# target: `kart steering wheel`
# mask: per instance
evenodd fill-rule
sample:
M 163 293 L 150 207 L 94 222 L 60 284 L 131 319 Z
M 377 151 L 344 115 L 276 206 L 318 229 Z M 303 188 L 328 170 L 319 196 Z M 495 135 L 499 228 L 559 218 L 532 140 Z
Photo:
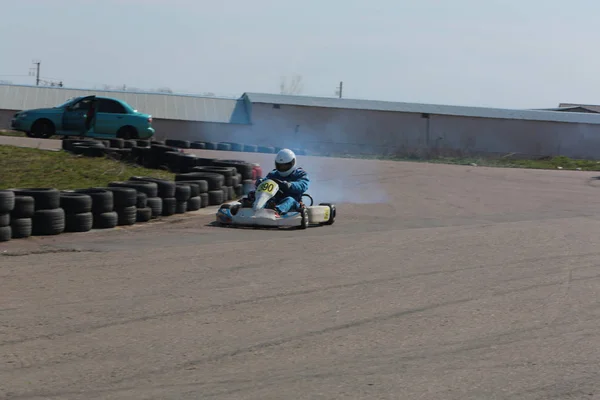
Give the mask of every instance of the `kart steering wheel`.
M 304 193 L 306 194 L 302 194 L 302 198 L 305 197 L 306 197 L 310 198 L 311 202 L 309 206 L 313 206 L 314 202 L 313 198 L 308 194 Z

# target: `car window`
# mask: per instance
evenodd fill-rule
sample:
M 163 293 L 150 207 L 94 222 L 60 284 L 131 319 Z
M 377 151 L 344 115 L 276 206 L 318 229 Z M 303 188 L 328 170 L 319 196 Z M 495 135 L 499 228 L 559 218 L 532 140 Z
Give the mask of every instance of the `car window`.
M 72 106 L 72 110 L 88 110 L 90 106 L 91 100 L 92 99 L 85 99 L 87 100 L 83 100 L 76 103 Z
M 98 112 L 105 113 L 125 114 L 126 112 L 125 108 L 119 103 L 115 101 L 111 100 L 103 99 L 99 99 L 98 102 Z

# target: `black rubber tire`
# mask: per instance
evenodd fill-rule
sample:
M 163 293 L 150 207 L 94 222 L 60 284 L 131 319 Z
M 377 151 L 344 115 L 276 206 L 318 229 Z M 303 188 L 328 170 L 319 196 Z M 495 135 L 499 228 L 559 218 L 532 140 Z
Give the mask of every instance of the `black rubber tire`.
M 188 211 L 187 206 L 187 200 L 185 201 L 178 201 L 177 200 L 175 213 L 178 214 L 183 214 L 187 212 Z
M 199 195 L 201 193 L 207 193 L 208 191 L 208 182 L 204 180 L 192 180 L 188 181 L 176 181 L 176 183 L 181 183 L 190 184 L 191 187 L 196 187 L 198 192 L 194 192 L 194 189 L 192 189 L 192 193 L 191 197 L 195 197 Z
M 116 227 L 118 223 L 118 215 L 116 211 L 109 211 L 111 212 L 106 212 L 93 215 L 93 229 L 111 229 Z
M 128 149 L 132 149 L 137 146 L 137 144 L 136 140 L 125 140 L 124 143 L 124 148 Z
M 208 199 L 209 205 L 219 205 L 223 203 L 225 198 L 224 191 L 220 189 L 218 190 L 210 190 L 208 193 L 209 201 Z
M 221 190 L 223 191 L 223 200 L 224 202 L 229 201 L 231 200 L 229 188 L 228 186 L 223 186 Z
M 178 202 L 187 202 L 187 201 L 191 196 L 191 189 L 189 184 L 187 184 L 177 183 L 176 185 L 175 196 L 174 196 Z
M 190 142 L 186 140 L 168 139 L 165 140 L 165 145 L 179 148 L 188 149 L 190 148 Z
M 236 173 L 232 177 L 231 182 L 231 186 L 235 187 L 236 186 L 240 184 L 241 184 L 242 180 L 243 180 L 241 174 L 238 173 L 236 169 Z
M 0 213 L 0 227 L 10 226 L 11 217 L 11 214 L 9 213 Z
M 239 198 L 243 196 L 244 195 L 243 190 L 243 185 L 241 184 L 237 184 L 239 185 L 235 185 L 234 188 L 235 198 Z
M 0 213 L 9 213 L 13 211 L 15 206 L 15 193 L 11 190 L 0 190 Z
M 206 147 L 204 142 L 200 142 L 197 141 L 190 143 L 190 148 L 195 149 L 205 149 Z
M 34 214 L 35 210 L 35 201 L 33 197 L 29 196 L 15 196 L 15 205 L 11 214 L 11 218 L 15 219 L 26 218 L 32 218 Z
M 163 199 L 159 197 L 153 197 L 147 199 L 147 205 L 152 211 L 152 218 L 156 218 L 162 215 L 163 205 Z
M 207 182 L 208 186 L 207 190 L 219 190 L 223 186 L 225 178 L 222 174 L 215 173 L 209 172 L 189 172 L 191 173 L 179 174 L 175 174 L 175 181 L 186 181 L 203 180 Z
M 92 208 L 92 199 L 89 195 L 81 193 L 65 192 L 60 192 L 60 208 L 63 208 L 66 214 L 78 214 L 91 212 Z
M 32 218 L 18 218 L 16 219 L 12 219 L 10 225 L 12 229 L 12 238 L 14 239 L 29 238 L 32 234 Z
M 147 195 L 147 197 L 158 197 L 158 184 L 154 182 L 146 181 L 133 181 L 115 181 L 108 184 L 109 187 L 123 187 L 132 188 L 139 192 L 143 193 Z
M 230 186 L 227 187 L 228 193 L 228 200 L 232 200 L 236 199 L 236 193 L 234 187 Z
M 90 212 L 81 212 L 83 213 L 65 214 L 65 232 L 87 232 L 91 230 L 93 226 L 94 215 Z
M 147 202 L 148 196 L 144 193 L 138 191 L 137 194 L 137 198 L 136 207 L 139 209 L 148 207 L 147 206 Z
M 222 151 L 231 151 L 231 144 L 227 143 L 226 143 L 221 142 L 216 144 L 216 149 Z
M 162 179 L 150 177 L 134 176 L 129 179 L 131 181 L 143 181 L 152 182 L 156 183 L 158 188 L 158 192 L 156 197 L 165 198 L 171 198 L 175 196 L 175 182 L 173 181 Z M 155 197 L 154 195 L 149 197 Z
M 190 194 L 189 198 L 198 196 L 200 192 L 200 185 L 196 182 L 187 182 L 179 181 L 175 183 L 177 184 L 175 185 L 185 185 L 189 186 L 190 190 Z
M 196 166 L 212 166 L 214 162 L 218 160 L 219 159 L 213 158 L 209 158 L 197 157 L 195 161 L 196 163 L 195 167 Z
M 82 146 L 74 145 L 73 148 L 73 153 L 76 154 L 82 155 L 86 157 L 95 158 L 100 158 L 105 156 L 105 147 L 100 147 Z
M 115 138 L 111 139 L 108 139 L 110 148 L 121 149 L 125 148 L 124 147 L 124 140 L 119 138 Z
M 76 189 L 72 192 L 76 193 L 80 193 L 89 195 L 92 199 L 92 214 L 99 214 L 111 212 L 114 210 L 114 197 L 113 192 L 108 190 L 96 188 L 87 188 L 83 189 Z
M 65 211 L 61 208 L 57 208 L 51 209 L 46 209 L 36 210 L 32 219 L 32 236 L 42 236 L 57 235 L 63 233 L 65 229 Z
M 201 198 L 201 208 L 205 208 L 209 206 L 209 195 L 207 191 L 206 193 L 202 193 L 198 196 Z
M 136 222 L 139 223 L 144 223 L 150 221 L 152 217 L 152 209 L 148 207 L 143 207 L 145 208 L 137 208 L 136 213 Z
M 11 226 L 7 226 L 3 227 L 0 227 L 0 242 L 7 242 L 11 240 L 12 238 L 12 230 Z
M 88 139 L 63 139 L 61 145 L 62 149 L 66 151 L 73 152 L 74 146 L 85 147 L 107 147 L 101 141 Z
M 24 188 L 22 189 L 13 189 L 14 193 L 18 196 L 29 196 L 34 198 L 34 206 L 36 211 L 39 210 L 56 209 L 60 207 L 60 190 L 53 188 Z
M 231 143 L 231 151 L 234 151 L 239 152 L 243 151 L 244 145 L 239 143 Z
M 175 214 L 176 212 L 176 206 L 177 200 L 173 197 L 169 197 L 167 198 L 163 198 L 162 216 L 170 216 Z
M 187 204 L 187 212 L 196 211 L 203 207 L 202 206 L 202 200 L 200 196 L 195 196 L 188 199 Z
M 252 164 L 242 160 L 215 160 L 213 163 L 214 166 L 227 167 L 232 167 L 236 169 L 239 174 L 241 174 L 243 180 L 248 179 L 252 179 L 253 175 L 253 166 Z
M 150 141 L 146 140 L 142 140 L 138 139 L 139 140 L 135 140 L 137 147 L 143 147 L 141 148 L 150 147 Z
M 116 209 L 118 217 L 118 226 L 130 225 L 134 225 L 137 219 L 137 208 L 134 204 L 133 206 L 129 206 Z
M 135 206 L 137 202 L 137 193 L 136 189 L 128 187 L 105 187 L 104 189 L 112 192 L 113 194 L 114 210 L 120 209 L 122 208 Z
M 210 150 L 216 150 L 217 146 L 217 144 L 213 142 L 204 142 L 205 146 L 205 149 Z
M 243 147 L 243 152 L 250 152 L 254 153 L 257 152 L 257 146 L 255 145 L 251 145 L 245 144 Z

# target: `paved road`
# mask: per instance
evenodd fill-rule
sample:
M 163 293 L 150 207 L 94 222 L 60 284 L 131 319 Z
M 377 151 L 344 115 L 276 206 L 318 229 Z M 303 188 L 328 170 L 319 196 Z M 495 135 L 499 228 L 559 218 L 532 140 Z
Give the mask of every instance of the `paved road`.
M 597 244 L 600 231 L 600 189 L 586 181 L 593 173 L 502 169 L 410 163 L 304 158 L 314 180 L 313 192 L 318 200 L 335 200 L 339 205 L 336 225 L 291 232 L 226 229 L 209 226 L 213 215 L 193 215 L 122 229 L 9 242 L 0 246 L 0 398 L 19 399 L 596 399 L 600 398 L 600 250 Z M 271 157 L 244 155 L 264 163 Z

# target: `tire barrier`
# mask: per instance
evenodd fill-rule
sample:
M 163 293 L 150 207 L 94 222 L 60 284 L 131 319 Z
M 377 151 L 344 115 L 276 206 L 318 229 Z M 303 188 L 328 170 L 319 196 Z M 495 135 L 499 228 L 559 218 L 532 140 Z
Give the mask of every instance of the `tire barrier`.
M 261 146 L 231 142 L 207 142 L 197 141 L 191 142 L 183 140 L 168 139 L 164 141 L 166 145 L 182 149 L 200 149 L 224 151 L 247 152 L 255 152 L 271 154 L 276 153 L 282 149 L 281 147 Z M 290 149 L 297 155 L 307 155 L 305 150 L 297 148 Z
M 37 236 L 56 235 L 64 233 L 79 233 L 144 223 L 158 218 L 191 212 L 240 198 L 254 188 L 255 180 L 262 176 L 262 170 L 259 165 L 241 160 L 229 160 L 198 157 L 184 153 L 166 144 L 153 144 L 147 141 L 114 139 L 101 141 L 64 139 L 62 147 L 66 151 L 82 155 L 93 154 L 110 155 L 112 151 L 122 151 L 127 160 L 134 161 L 131 156 L 140 157 L 145 164 L 166 168 L 175 173 L 174 180 L 142 176 L 131 176 L 125 181 L 110 181 L 106 186 L 65 190 L 54 188 L 17 188 L 0 190 L 0 242 Z

